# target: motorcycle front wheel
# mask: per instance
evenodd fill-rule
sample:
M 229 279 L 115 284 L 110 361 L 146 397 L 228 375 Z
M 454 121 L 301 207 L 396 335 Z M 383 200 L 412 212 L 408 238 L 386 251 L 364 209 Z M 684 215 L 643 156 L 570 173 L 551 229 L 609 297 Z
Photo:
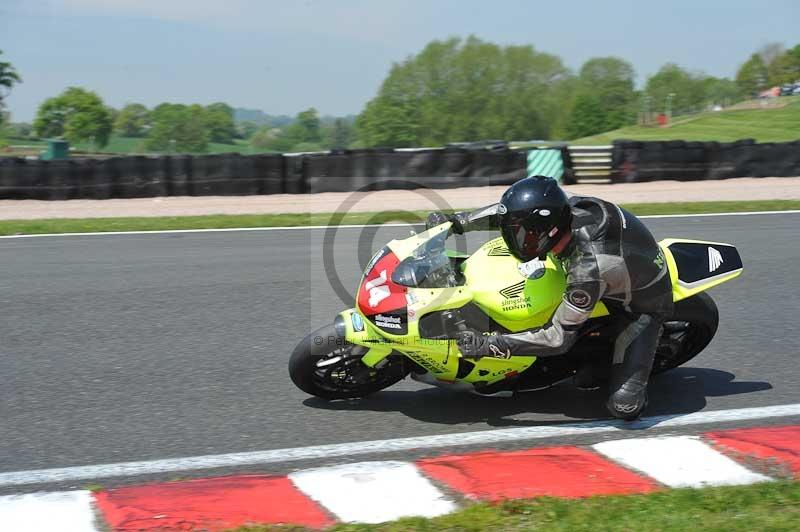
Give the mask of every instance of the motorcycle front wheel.
M 307 393 L 325 399 L 346 399 L 364 397 L 390 386 L 405 378 L 409 371 L 404 357 L 391 355 L 387 359 L 387 363 L 378 369 L 369 367 L 361 362 L 361 357 L 357 351 L 359 347 L 346 341 L 338 335 L 332 324 L 323 327 L 311 333 L 296 346 L 289 360 L 289 374 L 292 381 L 298 388 Z

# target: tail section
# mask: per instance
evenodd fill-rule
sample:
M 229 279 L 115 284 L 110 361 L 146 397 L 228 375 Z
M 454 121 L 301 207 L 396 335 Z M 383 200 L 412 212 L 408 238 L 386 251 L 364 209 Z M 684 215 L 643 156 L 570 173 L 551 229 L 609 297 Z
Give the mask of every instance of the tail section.
M 723 243 L 676 239 L 666 239 L 659 243 L 664 253 L 672 281 L 674 300 L 678 301 L 692 296 L 740 275 L 743 269 L 742 260 L 736 248 L 732 245 Z

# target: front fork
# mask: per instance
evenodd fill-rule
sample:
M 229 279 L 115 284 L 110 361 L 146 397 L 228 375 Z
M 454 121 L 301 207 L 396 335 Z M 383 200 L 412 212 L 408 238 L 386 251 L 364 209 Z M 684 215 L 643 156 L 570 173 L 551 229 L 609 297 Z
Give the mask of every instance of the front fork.
M 361 360 L 366 366 L 379 369 L 385 363 L 387 358 L 392 352 L 392 348 L 372 325 L 361 316 L 356 310 L 351 308 L 339 313 L 334 320 L 334 327 L 338 335 L 347 341 L 362 348 L 357 351 Z

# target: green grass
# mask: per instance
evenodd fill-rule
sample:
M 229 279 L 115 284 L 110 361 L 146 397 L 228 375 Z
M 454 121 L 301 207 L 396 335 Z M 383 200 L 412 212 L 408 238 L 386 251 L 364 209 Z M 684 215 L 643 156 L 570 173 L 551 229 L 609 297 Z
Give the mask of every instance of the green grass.
M 792 103 L 779 108 L 730 110 L 704 113 L 692 118 L 677 122 L 666 128 L 638 126 L 631 126 L 572 141 L 574 145 L 596 145 L 609 144 L 616 139 L 645 140 L 673 140 L 729 142 L 745 138 L 753 138 L 759 142 L 779 142 L 800 140 L 800 97 L 792 97 Z
M 792 481 L 777 482 L 745 486 L 697 489 L 674 489 L 646 495 L 606 496 L 575 500 L 547 498 L 510 501 L 498 504 L 475 504 L 455 513 L 433 519 L 409 518 L 379 525 L 337 525 L 327 530 L 335 532 L 352 532 L 369 531 L 396 532 L 413 530 L 426 531 L 504 531 L 508 530 L 575 531 L 670 531 L 681 532 L 689 530 L 720 531 L 796 531 L 800 526 L 800 482 Z M 305 530 L 299 527 L 248 526 L 237 528 L 235 532 L 262 532 L 278 530 Z
M 135 217 L 67 219 L 15 220 L 0 221 L 0 235 L 76 233 L 100 232 L 232 228 L 305 226 L 352 224 L 380 224 L 390 222 L 419 222 L 425 219 L 427 211 L 388 211 L 376 213 L 353 213 L 342 216 L 329 213 L 309 214 L 217 215 L 168 217 Z M 767 200 L 759 201 L 671 203 L 659 204 L 631 204 L 622 206 L 639 215 L 668 214 L 688 214 L 780 210 L 791 210 L 800 209 L 800 200 Z

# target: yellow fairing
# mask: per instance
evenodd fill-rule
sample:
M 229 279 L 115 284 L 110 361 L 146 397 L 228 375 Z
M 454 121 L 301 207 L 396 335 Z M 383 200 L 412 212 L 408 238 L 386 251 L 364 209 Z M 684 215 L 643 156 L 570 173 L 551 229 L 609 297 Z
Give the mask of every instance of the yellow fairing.
M 464 263 L 463 272 L 472 291 L 475 303 L 481 307 L 483 311 L 499 324 L 513 332 L 524 330 L 545 325 L 549 320 L 562 299 L 566 283 L 565 273 L 560 263 L 548 257 L 545 263 L 544 274 L 534 279 L 526 277 L 521 271 L 519 262 L 509 254 L 501 237 L 486 243 L 468 259 Z M 598 303 L 592 317 L 608 316 L 608 311 L 602 303 Z

